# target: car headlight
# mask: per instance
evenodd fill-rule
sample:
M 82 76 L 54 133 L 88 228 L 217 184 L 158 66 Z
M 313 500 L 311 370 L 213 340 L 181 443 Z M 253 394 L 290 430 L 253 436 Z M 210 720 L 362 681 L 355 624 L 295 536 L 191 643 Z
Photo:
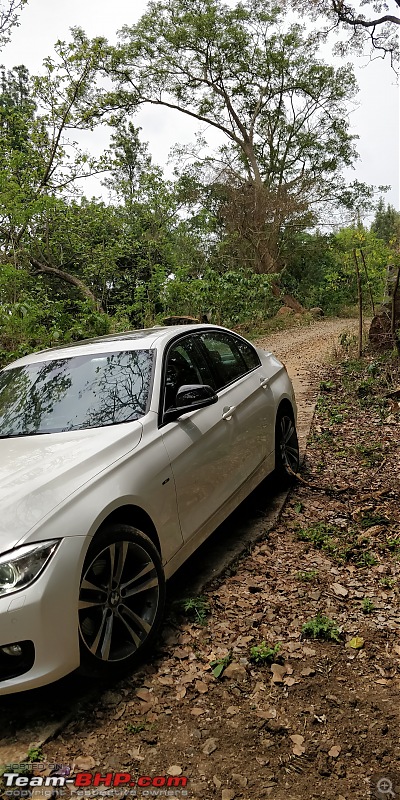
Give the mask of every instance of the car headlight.
M 29 545 L 18 548 L 4 555 L 0 556 L 0 597 L 4 595 L 17 591 L 26 587 L 36 580 L 51 558 L 60 543 L 60 539 L 46 542 Z

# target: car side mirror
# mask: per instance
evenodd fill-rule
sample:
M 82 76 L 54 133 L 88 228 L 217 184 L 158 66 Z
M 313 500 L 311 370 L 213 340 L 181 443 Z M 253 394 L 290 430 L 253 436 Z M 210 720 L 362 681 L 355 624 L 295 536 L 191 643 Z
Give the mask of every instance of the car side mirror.
M 176 396 L 175 407 L 169 408 L 165 413 L 165 421 L 168 422 L 178 418 L 185 413 L 203 408 L 215 403 L 218 401 L 218 396 L 215 391 L 211 386 L 202 384 L 193 384 L 189 385 L 184 385 L 179 388 Z
M 176 399 L 176 409 L 181 413 L 188 411 L 202 408 L 217 402 L 218 397 L 213 388 L 209 385 L 196 384 L 192 385 L 183 385 L 178 389 Z

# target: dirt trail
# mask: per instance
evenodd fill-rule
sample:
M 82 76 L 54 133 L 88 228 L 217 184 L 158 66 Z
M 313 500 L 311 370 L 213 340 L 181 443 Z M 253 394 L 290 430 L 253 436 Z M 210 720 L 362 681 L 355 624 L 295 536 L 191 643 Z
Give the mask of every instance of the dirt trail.
M 266 350 L 272 350 L 277 357 L 284 362 L 293 382 L 298 408 L 298 432 L 301 451 L 304 452 L 313 414 L 318 384 L 317 376 L 319 367 L 323 364 L 334 350 L 338 343 L 338 337 L 345 332 L 353 334 L 357 331 L 357 320 L 349 318 L 337 319 L 327 318 L 314 323 L 308 327 L 293 328 L 257 339 L 256 344 Z

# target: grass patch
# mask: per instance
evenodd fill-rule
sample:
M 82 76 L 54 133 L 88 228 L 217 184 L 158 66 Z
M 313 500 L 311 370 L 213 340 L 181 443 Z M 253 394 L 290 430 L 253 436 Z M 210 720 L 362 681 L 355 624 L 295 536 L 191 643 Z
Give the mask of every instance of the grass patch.
M 380 443 L 369 445 L 359 444 L 355 446 L 356 453 L 358 453 L 362 458 L 362 464 L 367 467 L 372 467 L 377 465 L 383 461 L 384 457 L 382 451 L 383 449 Z
M 344 562 L 351 562 L 361 568 L 377 565 L 378 561 L 374 553 L 369 550 L 370 540 L 368 537 L 360 537 L 357 531 L 353 528 L 341 529 L 329 523 L 322 522 L 318 522 L 306 528 L 297 528 L 296 532 L 297 538 L 301 541 L 308 542 L 318 549 L 322 550 L 329 554 L 332 558 Z
M 44 755 L 41 747 L 37 747 L 33 747 L 28 750 L 27 759 L 27 761 L 32 762 L 38 762 L 44 760 Z
M 392 589 L 396 583 L 396 579 L 385 576 L 380 580 L 380 584 L 382 587 Z

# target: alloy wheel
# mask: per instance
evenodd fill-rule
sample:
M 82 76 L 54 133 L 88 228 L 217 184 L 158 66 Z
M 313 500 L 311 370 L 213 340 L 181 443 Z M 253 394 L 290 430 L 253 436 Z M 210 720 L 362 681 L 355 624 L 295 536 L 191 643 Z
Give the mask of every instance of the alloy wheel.
M 79 626 L 81 641 L 91 656 L 103 663 L 120 664 L 134 656 L 146 641 L 153 629 L 159 609 L 160 593 L 160 576 L 155 557 L 141 540 L 135 541 L 121 539 L 99 547 L 91 555 L 83 571 L 79 595 Z

